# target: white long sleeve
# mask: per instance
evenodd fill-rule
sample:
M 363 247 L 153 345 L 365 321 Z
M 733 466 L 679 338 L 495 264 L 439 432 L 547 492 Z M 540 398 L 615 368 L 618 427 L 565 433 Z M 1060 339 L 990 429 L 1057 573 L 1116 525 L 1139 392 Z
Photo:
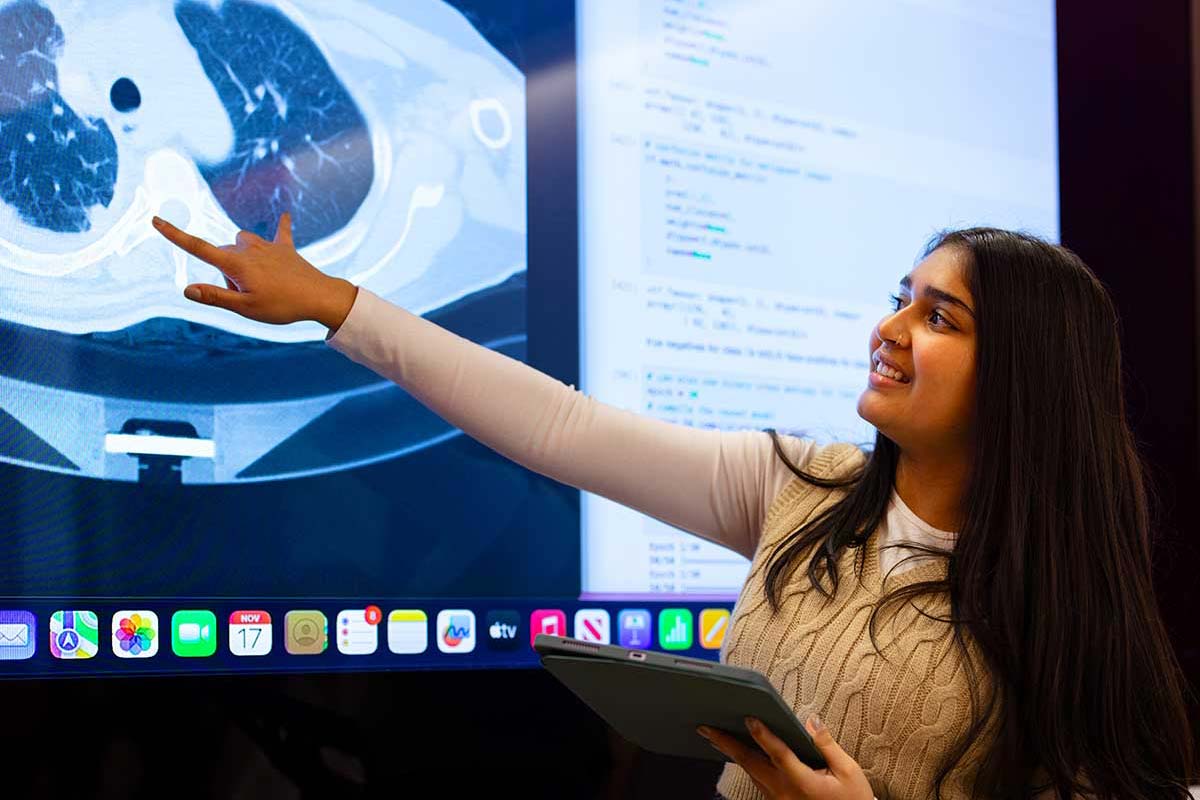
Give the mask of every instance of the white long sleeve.
M 540 474 L 610 499 L 751 557 L 771 501 L 793 476 L 774 454 L 768 434 L 757 431 L 731 432 L 695 429 L 654 419 L 606 405 L 518 361 L 474 343 L 391 304 L 361 287 L 349 315 L 327 344 L 392 381 L 443 418 L 493 450 Z M 806 465 L 817 445 L 812 440 L 782 436 L 785 451 L 798 465 Z

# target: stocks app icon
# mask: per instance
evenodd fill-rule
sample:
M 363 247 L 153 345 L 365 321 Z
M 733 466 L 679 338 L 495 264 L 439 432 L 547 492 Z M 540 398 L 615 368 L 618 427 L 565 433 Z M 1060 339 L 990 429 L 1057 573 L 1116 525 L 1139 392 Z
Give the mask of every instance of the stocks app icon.
M 468 653 L 474 651 L 476 638 L 475 627 L 475 617 L 473 611 L 462 609 L 439 610 L 437 621 L 436 637 L 439 650 L 444 653 Z

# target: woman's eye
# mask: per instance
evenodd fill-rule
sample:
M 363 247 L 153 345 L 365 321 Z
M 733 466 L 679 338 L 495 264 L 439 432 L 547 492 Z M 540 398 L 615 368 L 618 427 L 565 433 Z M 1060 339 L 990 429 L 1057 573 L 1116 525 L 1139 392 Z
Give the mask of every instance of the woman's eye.
M 942 327 L 951 327 L 949 322 L 941 313 L 941 312 L 935 309 L 935 310 L 931 312 L 930 321 L 936 325 Z
M 897 312 L 902 306 L 903 300 L 900 296 L 892 293 L 889 297 L 892 310 Z

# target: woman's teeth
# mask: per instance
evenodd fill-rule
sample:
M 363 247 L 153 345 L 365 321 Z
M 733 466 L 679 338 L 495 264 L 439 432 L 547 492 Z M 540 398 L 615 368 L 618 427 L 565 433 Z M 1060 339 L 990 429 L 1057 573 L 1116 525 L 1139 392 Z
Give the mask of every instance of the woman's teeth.
M 889 378 L 905 383 L 910 380 L 901 372 L 892 368 L 881 362 L 877 362 L 875 368 L 876 372 Z

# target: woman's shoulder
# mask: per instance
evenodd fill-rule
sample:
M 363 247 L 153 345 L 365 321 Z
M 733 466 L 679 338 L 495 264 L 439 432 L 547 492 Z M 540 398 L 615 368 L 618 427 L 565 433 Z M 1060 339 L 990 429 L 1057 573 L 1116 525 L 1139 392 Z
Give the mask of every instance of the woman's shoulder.
M 830 479 L 841 479 L 851 476 L 865 465 L 868 456 L 860 446 L 847 442 L 834 442 L 826 445 L 816 445 L 810 457 L 808 471 L 815 476 Z
M 793 464 L 808 476 L 825 480 L 842 480 L 851 476 L 866 464 L 867 454 L 858 446 L 848 442 L 819 443 L 810 439 L 779 434 L 779 443 L 785 454 L 801 453 L 802 457 L 793 459 Z M 798 475 L 785 465 L 782 459 L 777 458 L 777 471 L 770 499 L 763 511 L 763 519 L 767 526 L 776 523 L 780 514 L 794 510 L 799 505 L 804 505 L 812 499 L 819 503 L 821 498 L 831 493 L 845 491 L 820 486 Z

